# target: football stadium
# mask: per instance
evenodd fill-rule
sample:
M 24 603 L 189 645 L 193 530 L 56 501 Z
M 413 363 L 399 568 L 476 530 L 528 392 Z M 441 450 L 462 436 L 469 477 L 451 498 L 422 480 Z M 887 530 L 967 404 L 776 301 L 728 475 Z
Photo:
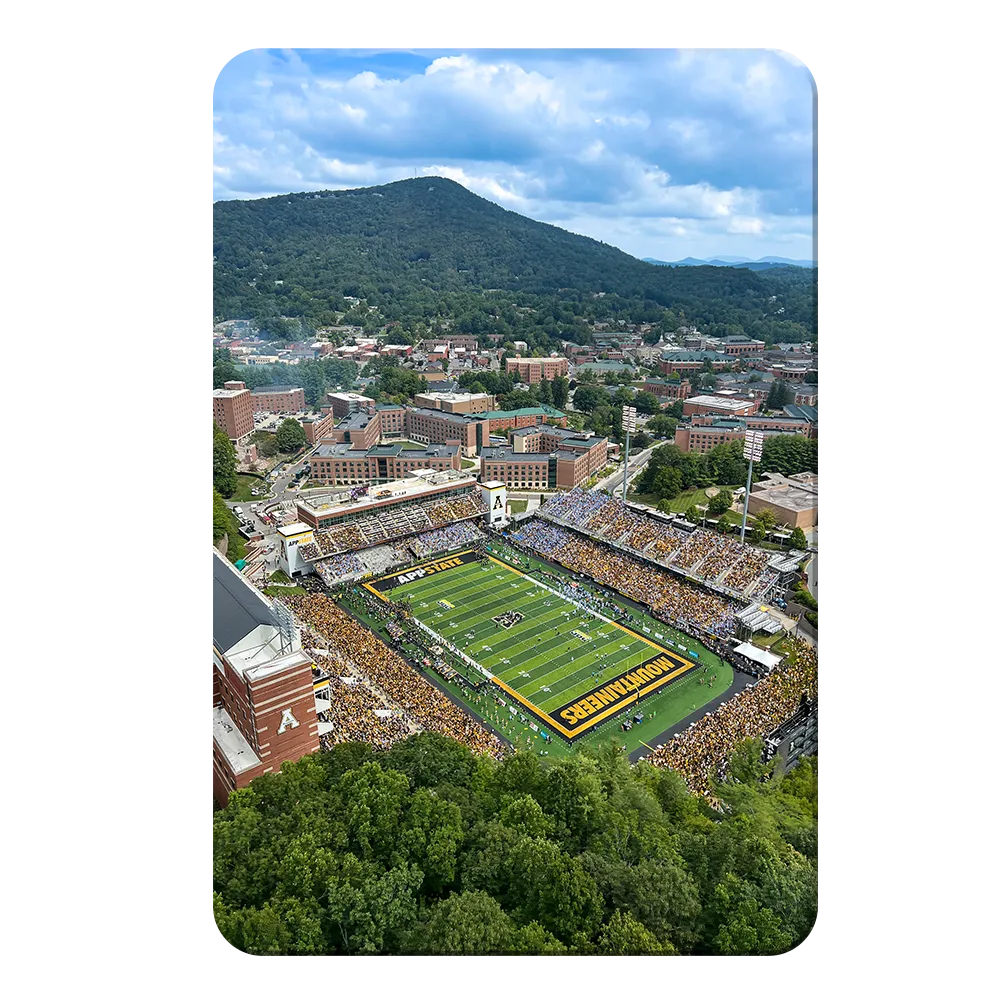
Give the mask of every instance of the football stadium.
M 367 583 L 370 592 L 406 602 L 412 619 L 430 636 L 507 695 L 511 705 L 528 711 L 537 722 L 571 740 L 627 709 L 639 710 L 642 699 L 694 670 L 700 655 L 647 625 L 629 628 L 587 603 L 579 585 L 561 593 L 556 583 L 533 577 L 491 555 L 484 558 L 469 550 Z

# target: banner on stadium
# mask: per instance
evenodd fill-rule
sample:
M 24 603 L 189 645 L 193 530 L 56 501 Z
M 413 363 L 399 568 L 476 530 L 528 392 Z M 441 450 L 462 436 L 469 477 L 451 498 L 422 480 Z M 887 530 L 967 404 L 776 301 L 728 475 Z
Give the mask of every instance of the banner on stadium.
M 418 566 L 392 573 L 364 585 L 382 595 L 395 587 L 421 579 L 433 574 L 457 567 L 477 560 L 476 554 L 472 549 L 441 559 L 431 560 Z

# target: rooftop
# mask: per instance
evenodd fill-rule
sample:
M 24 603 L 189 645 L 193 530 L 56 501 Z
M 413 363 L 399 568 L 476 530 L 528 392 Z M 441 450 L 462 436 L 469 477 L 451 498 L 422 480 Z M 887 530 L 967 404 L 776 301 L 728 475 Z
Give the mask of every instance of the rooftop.
M 784 407 L 783 412 L 790 417 L 800 417 L 810 423 L 816 423 L 818 420 L 818 411 L 816 406 L 806 405 L 791 404 Z
M 214 741 L 222 751 L 234 773 L 239 774 L 258 765 L 261 761 L 224 708 L 216 706 L 213 710 L 213 735 Z
M 738 410 L 742 410 L 752 402 L 744 399 L 734 399 L 713 395 L 700 395 L 687 398 L 685 402 L 692 404 L 708 406 L 714 406 L 721 409 Z
M 323 516 L 372 506 L 378 500 L 401 497 L 418 498 L 422 495 L 449 486 L 476 485 L 475 475 L 468 472 L 447 469 L 380 484 L 370 484 L 366 494 L 352 500 L 352 495 L 358 487 L 348 487 L 327 491 L 311 493 L 308 498 L 297 498 L 296 503 L 298 510 L 307 512 L 314 516 Z M 415 457 L 421 454 L 414 451 Z
M 272 625 L 270 604 L 217 550 L 213 550 L 213 642 L 220 651 L 225 652 L 233 647 L 262 624 Z
M 252 394 L 285 393 L 300 390 L 302 387 L 290 385 L 268 385 L 255 388 L 251 390 Z

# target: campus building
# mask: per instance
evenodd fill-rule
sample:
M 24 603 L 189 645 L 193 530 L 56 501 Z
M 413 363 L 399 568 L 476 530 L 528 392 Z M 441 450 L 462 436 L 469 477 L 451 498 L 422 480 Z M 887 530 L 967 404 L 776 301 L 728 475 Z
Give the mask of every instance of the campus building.
M 365 450 L 357 449 L 352 443 L 342 442 L 331 444 L 321 444 L 310 458 L 312 481 L 331 484 L 358 484 L 399 479 L 416 470 L 460 470 L 461 456 L 458 445 L 433 444 L 414 448 L 399 442 L 374 445 Z
M 326 397 L 334 418 L 339 419 L 359 411 L 366 410 L 374 404 L 374 400 L 359 393 L 351 392 L 328 392 Z
M 720 352 L 710 351 L 664 351 L 661 357 L 660 370 L 663 374 L 670 375 L 675 373 L 696 372 L 704 371 L 705 363 L 709 363 L 714 371 L 718 371 L 729 366 L 733 363 L 732 357 Z
M 765 349 L 765 342 L 742 335 L 735 335 L 722 338 L 721 345 L 725 353 L 731 356 L 758 355 Z
M 435 409 L 450 413 L 465 414 L 486 412 L 494 409 L 496 404 L 494 395 L 486 393 L 426 392 L 414 396 L 413 401 L 416 407 L 428 409 Z
M 319 749 L 315 688 L 322 686 L 315 677 L 311 657 L 302 649 L 299 635 L 290 614 L 272 603 L 250 585 L 218 551 L 213 551 L 213 794 L 220 807 L 225 806 L 233 789 L 241 788 L 260 775 L 279 771 L 284 761 L 294 761 Z
M 657 396 L 661 403 L 685 399 L 690 396 L 692 389 L 691 383 L 686 379 L 675 381 L 660 379 L 647 379 L 642 385 L 640 391 L 647 391 Z
M 284 413 L 293 414 L 305 410 L 306 406 L 304 388 L 292 386 L 266 386 L 251 390 L 251 398 L 254 412 Z
M 758 404 L 756 400 L 746 400 L 717 395 L 700 395 L 684 399 L 682 412 L 685 417 L 701 414 L 717 414 L 727 416 L 747 416 L 757 412 Z
M 569 362 L 565 357 L 522 358 L 518 356 L 513 358 L 506 358 L 506 371 L 510 374 L 517 373 L 523 383 L 534 384 L 568 374 Z
M 512 488 L 568 490 L 583 483 L 607 464 L 607 438 L 583 434 L 562 428 L 545 426 L 526 428 L 510 432 L 510 445 L 484 447 L 481 453 L 481 481 L 501 481 Z
M 236 446 L 245 446 L 254 432 L 253 406 L 250 392 L 242 381 L 231 381 L 226 383 L 224 388 L 213 390 L 213 417 L 215 422 L 226 434 Z
M 801 473 L 788 477 L 773 473 L 765 473 L 765 478 L 753 485 L 748 503 L 749 512 L 755 515 L 765 508 L 774 512 L 778 522 L 793 528 L 798 527 L 807 530 L 818 524 L 818 476 L 814 473 Z

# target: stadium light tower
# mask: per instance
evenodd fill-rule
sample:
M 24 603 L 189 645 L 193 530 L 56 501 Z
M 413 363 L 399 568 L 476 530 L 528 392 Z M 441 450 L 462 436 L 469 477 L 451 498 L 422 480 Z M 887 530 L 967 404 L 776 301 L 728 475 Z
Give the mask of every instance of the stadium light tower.
M 627 500 L 628 473 L 630 437 L 630 433 L 636 431 L 636 409 L 632 406 L 623 406 L 622 413 L 622 426 L 626 433 L 624 468 L 624 476 L 622 488 L 622 500 L 624 504 Z
M 761 460 L 764 435 L 763 431 L 747 430 L 745 436 L 743 456 L 748 460 L 748 473 L 745 493 L 743 514 L 740 539 L 744 541 L 748 509 L 748 505 L 751 486 L 753 463 Z

